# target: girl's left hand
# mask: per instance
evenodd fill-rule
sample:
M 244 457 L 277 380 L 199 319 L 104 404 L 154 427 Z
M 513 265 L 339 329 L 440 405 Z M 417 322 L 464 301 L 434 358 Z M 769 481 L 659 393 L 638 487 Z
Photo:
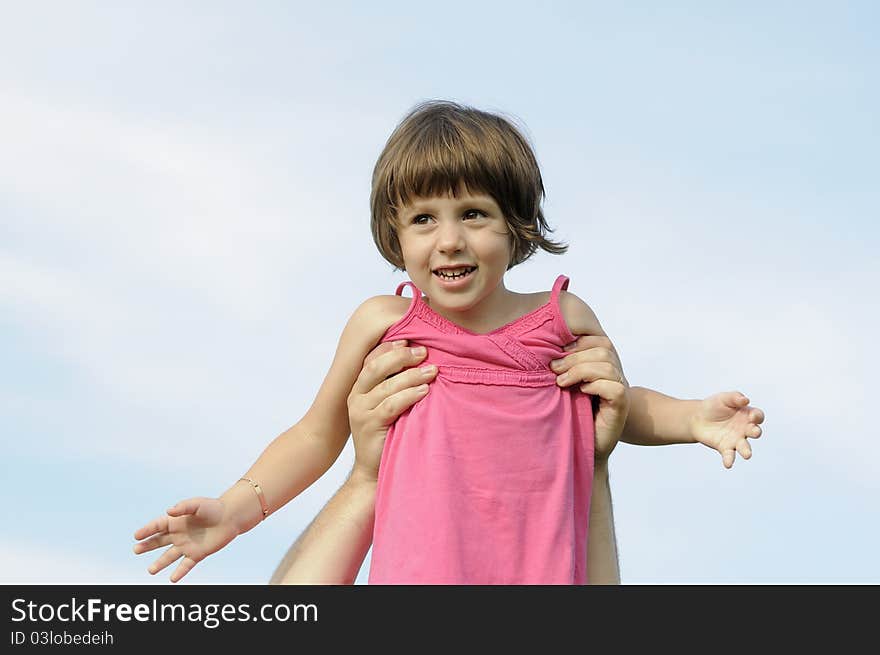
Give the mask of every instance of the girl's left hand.
M 737 390 L 714 394 L 700 401 L 698 408 L 691 419 L 690 431 L 695 440 L 719 452 L 722 457 L 723 466 L 728 469 L 732 468 L 737 452 L 744 459 L 749 459 L 753 453 L 747 439 L 757 439 L 763 434 L 760 425 L 764 420 L 764 412 L 760 409 L 749 405 L 749 399 Z
M 608 336 L 583 335 L 563 349 L 570 354 L 551 362 L 550 367 L 557 376 L 557 384 L 564 388 L 580 383 L 580 391 L 598 397 L 598 409 L 594 408 L 595 422 L 596 458 L 607 458 L 618 442 L 628 415 L 629 407 L 628 383 L 624 375 L 618 354 Z

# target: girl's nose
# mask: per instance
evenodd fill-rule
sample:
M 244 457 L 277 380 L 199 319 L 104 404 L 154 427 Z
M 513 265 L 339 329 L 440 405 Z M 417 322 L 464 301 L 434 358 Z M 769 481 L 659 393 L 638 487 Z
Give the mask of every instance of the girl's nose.
M 464 239 L 462 227 L 458 221 L 450 221 L 441 224 L 437 236 L 437 247 L 439 252 L 453 252 L 462 250 L 464 247 Z

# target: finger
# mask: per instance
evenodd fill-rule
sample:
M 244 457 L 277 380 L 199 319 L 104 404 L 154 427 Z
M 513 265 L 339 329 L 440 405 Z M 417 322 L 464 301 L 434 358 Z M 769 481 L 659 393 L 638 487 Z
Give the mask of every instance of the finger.
M 626 388 L 620 383 L 604 379 L 600 379 L 589 383 L 582 384 L 579 388 L 584 393 L 592 395 L 613 403 L 622 403 L 626 396 Z
M 177 582 L 194 568 L 197 562 L 188 556 L 184 556 L 170 578 L 171 582 L 175 583 Z
M 409 348 L 404 347 L 390 349 L 364 365 L 352 388 L 351 395 L 364 395 L 371 391 L 382 381 L 406 368 L 416 365 L 426 357 L 426 350 L 422 347 Z
M 581 335 L 573 342 L 567 345 L 562 349 L 568 352 L 575 352 L 597 347 L 604 347 L 611 350 L 615 350 L 611 341 L 606 335 Z
M 406 345 L 407 341 L 405 340 L 397 340 L 399 341 L 387 342 L 383 342 L 379 344 L 369 352 L 364 361 L 365 364 L 382 355 L 392 350 Z
M 173 543 L 171 535 L 167 534 L 156 535 L 147 540 L 136 543 L 133 548 L 134 554 L 142 554 Z
M 764 412 L 759 408 L 752 408 L 750 415 L 750 420 L 752 423 L 759 424 L 763 422 L 765 418 Z
M 168 516 L 162 516 L 154 520 L 137 530 L 134 534 L 134 538 L 138 540 L 144 539 L 153 535 L 166 532 L 168 527 Z
M 396 374 L 384 380 L 364 396 L 365 405 L 370 409 L 378 407 L 384 400 L 405 389 L 418 386 L 425 383 L 430 383 L 438 373 L 438 368 L 434 365 L 427 365 L 411 368 Z
M 390 425 L 403 413 L 429 392 L 429 384 L 424 384 L 419 386 L 406 388 L 386 398 L 377 406 L 376 410 L 384 426 Z
M 747 406 L 749 402 L 749 399 L 741 393 L 737 391 L 728 391 L 726 392 L 722 392 L 718 394 L 720 400 L 725 406 L 737 409 Z
M 747 441 L 743 439 L 736 444 L 736 450 L 743 459 L 748 459 L 752 456 L 752 451 L 750 446 Z
M 176 517 L 196 514 L 200 508 L 203 499 L 200 497 L 194 497 L 178 502 L 167 510 L 167 514 L 172 517 Z
M 148 569 L 149 574 L 155 574 L 162 570 L 180 558 L 183 554 L 182 550 L 176 546 L 171 546 L 158 558 L 154 562 Z
M 735 461 L 736 450 L 730 449 L 722 452 L 722 458 L 723 464 L 726 469 L 731 469 Z
M 746 429 L 745 433 L 747 437 L 756 439 L 760 437 L 762 433 L 760 426 L 755 425 L 751 425 Z
M 619 359 L 614 351 L 604 347 L 599 346 L 585 350 L 575 352 L 550 362 L 550 368 L 557 373 L 561 373 L 569 369 L 578 363 L 591 362 L 606 362 L 610 363 L 618 368 L 621 368 Z
M 602 379 L 621 384 L 623 384 L 623 377 L 619 370 L 612 364 L 605 362 L 589 362 L 577 364 L 568 371 L 557 377 L 557 385 L 565 387 L 580 382 L 592 382 Z

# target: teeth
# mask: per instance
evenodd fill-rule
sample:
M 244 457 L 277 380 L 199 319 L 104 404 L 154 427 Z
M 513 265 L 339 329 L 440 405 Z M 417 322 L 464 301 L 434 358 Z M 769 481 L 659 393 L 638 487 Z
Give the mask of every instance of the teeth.
M 437 275 L 445 279 L 458 279 L 465 276 L 473 270 L 474 270 L 474 267 L 466 267 L 459 269 L 448 269 L 440 271 L 436 271 Z M 455 271 L 454 273 L 449 271 Z

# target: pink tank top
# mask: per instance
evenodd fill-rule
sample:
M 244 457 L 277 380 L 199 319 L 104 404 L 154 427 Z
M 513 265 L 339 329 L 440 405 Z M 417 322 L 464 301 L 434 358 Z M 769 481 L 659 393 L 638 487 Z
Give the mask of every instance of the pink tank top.
M 412 281 L 398 286 L 397 295 L 409 284 L 414 296 L 407 313 L 386 331 L 382 341 L 405 339 L 428 348 L 425 363 L 437 364 L 439 371 L 426 396 L 398 418 L 389 430 L 382 455 L 377 493 L 369 584 L 586 584 L 587 533 L 593 473 L 594 435 L 591 399 L 575 386 L 567 390 L 557 386 L 549 362 L 561 356 L 563 346 L 575 340 L 560 313 L 559 292 L 568 287 L 568 277 L 558 276 L 547 304 L 487 334 L 477 334 L 460 327 L 431 310 Z

